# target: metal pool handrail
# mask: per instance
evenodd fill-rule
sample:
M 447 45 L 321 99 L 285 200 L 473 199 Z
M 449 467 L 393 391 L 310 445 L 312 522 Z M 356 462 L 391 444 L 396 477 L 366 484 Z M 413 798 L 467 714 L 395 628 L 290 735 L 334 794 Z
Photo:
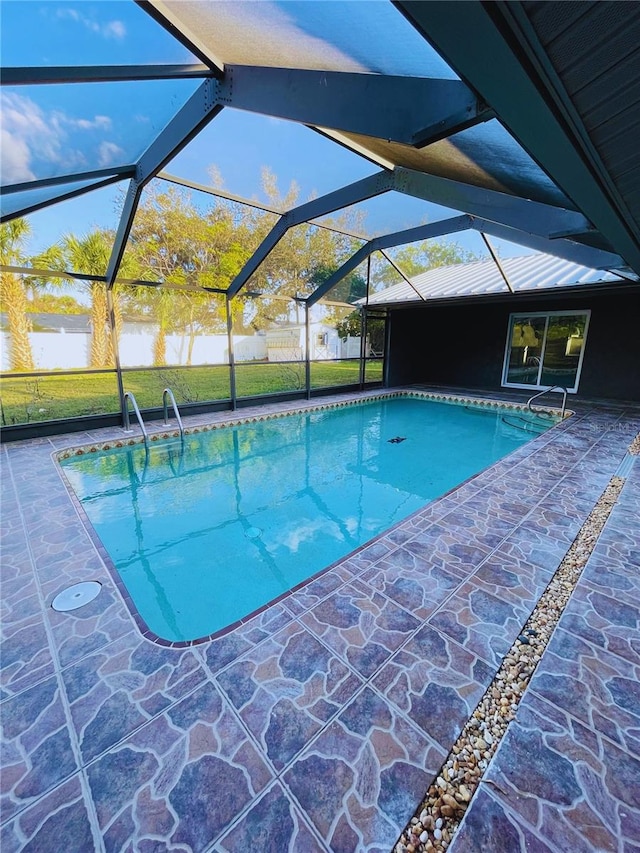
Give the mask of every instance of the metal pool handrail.
M 124 393 L 124 409 L 123 413 L 124 421 L 124 431 L 130 433 L 131 429 L 129 411 L 127 401 L 130 400 L 140 426 L 144 439 L 145 446 L 148 448 L 148 434 L 143 421 L 137 402 L 133 393 L 128 391 Z
M 164 424 L 166 425 L 169 423 L 167 398 L 170 399 L 178 424 L 181 438 L 184 438 L 184 429 L 178 407 L 173 392 L 168 387 L 163 390 L 163 402 Z
M 536 414 L 535 410 L 532 407 L 532 401 L 541 396 L 552 391 L 561 391 L 563 394 L 563 400 L 561 412 L 561 417 L 564 418 L 565 414 L 567 395 L 568 391 L 565 387 L 556 385 L 537 393 L 530 398 L 527 403 L 527 408 L 532 414 Z

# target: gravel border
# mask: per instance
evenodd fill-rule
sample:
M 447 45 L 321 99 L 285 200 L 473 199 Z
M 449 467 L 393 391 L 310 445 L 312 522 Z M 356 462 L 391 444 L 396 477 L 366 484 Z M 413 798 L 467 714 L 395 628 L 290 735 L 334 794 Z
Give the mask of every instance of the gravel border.
M 473 713 L 467 722 L 423 800 L 393 848 L 393 853 L 434 853 L 448 848 L 490 761 L 516 712 L 519 703 L 556 625 L 593 550 L 600 534 L 618 498 L 625 481 L 622 477 L 614 476 L 606 487 L 551 580 Z M 629 446 L 629 453 L 640 454 L 640 433 Z

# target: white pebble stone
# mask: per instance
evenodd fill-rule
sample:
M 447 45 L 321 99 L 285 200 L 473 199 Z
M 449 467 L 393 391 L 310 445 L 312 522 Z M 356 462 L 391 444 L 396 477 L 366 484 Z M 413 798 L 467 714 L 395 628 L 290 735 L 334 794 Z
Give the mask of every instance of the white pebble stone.
M 420 842 L 424 844 L 426 843 L 428 839 L 428 835 L 427 831 L 423 831 L 420 835 L 419 838 Z
M 442 829 L 441 828 L 443 824 L 443 819 L 439 817 L 435 822 L 435 826 L 436 830 Z
M 439 827 L 434 830 L 434 838 L 439 841 L 442 837 L 442 831 Z

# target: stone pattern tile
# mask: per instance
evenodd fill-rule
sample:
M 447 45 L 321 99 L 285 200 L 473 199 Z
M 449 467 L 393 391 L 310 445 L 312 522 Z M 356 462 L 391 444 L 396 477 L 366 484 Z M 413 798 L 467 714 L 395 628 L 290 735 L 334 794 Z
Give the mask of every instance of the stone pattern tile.
M 584 726 L 556 707 L 530 693 L 525 696 L 518 711 L 517 724 L 509 729 L 486 775 L 491 791 L 498 801 L 519 815 L 519 824 L 531 828 L 554 850 L 571 850 L 577 853 L 618 852 L 620 840 L 631 850 L 640 842 L 640 760 L 590 728 Z M 469 811 L 476 811 L 478 807 L 474 801 Z M 451 849 L 457 853 L 455 838 Z
M 360 571 L 359 567 L 354 571 L 356 565 L 347 567 L 340 565 L 324 573 L 316 579 L 306 584 L 283 600 L 284 606 L 296 617 L 321 601 L 345 583 L 352 579 L 354 574 Z
M 206 683 L 89 765 L 86 772 L 106 850 L 158 850 L 199 852 L 207 849 L 228 826 L 245 811 L 255 798 L 272 780 L 271 773 L 248 736 L 212 683 Z
M 444 752 L 393 709 L 383 698 L 369 687 L 365 687 L 327 728 L 315 740 L 284 774 L 282 779 L 332 852 L 343 853 L 350 851 L 373 853 L 388 853 L 414 809 L 442 763 Z
M 0 634 L 2 645 L 2 653 L 0 657 L 0 700 L 23 690 L 54 672 L 54 663 L 49 644 L 37 581 L 31 563 L 29 549 L 19 505 L 14 489 L 8 464 L 2 453 L 3 461 L 0 482 L 1 511 L 0 516 L 0 533 L 2 544 L 2 597 L 0 613 Z
M 493 677 L 494 669 L 482 660 L 464 649 L 447 636 L 426 625 L 386 664 L 372 682 L 376 687 L 427 734 L 447 750 L 456 739 Z
M 416 618 L 357 578 L 343 587 L 301 617 L 301 621 L 319 638 L 365 678 L 369 678 L 418 627 L 420 623 Z
M 419 557 L 402 547 L 363 572 L 359 578 L 422 621 L 428 618 L 452 593 L 462 583 L 459 576 Z
M 331 720 L 362 685 L 362 680 L 321 642 L 298 623 L 292 623 L 264 643 L 238 659 L 217 677 L 217 681 L 249 730 L 262 747 L 276 771 L 281 771 L 323 726 Z
M 66 851 L 242 851 L 350 853 L 390 850 L 499 661 L 503 646 L 525 619 L 593 502 L 617 467 L 640 421 L 636 414 L 582 407 L 578 414 L 419 511 L 310 582 L 214 640 L 192 648 L 166 649 L 142 639 L 102 559 L 101 547 L 86 531 L 51 456 L 52 450 L 123 437 L 118 428 L 18 443 L 0 448 L 3 555 L 1 719 L 3 724 L 2 849 L 49 852 L 51 839 L 64 835 Z M 466 835 L 475 850 L 487 830 L 485 850 L 563 850 L 576 839 L 576 826 L 590 826 L 605 849 L 609 839 L 585 806 L 631 795 L 637 758 L 636 691 L 638 650 L 636 539 L 640 502 L 640 471 L 636 465 L 585 577 L 564 618 L 555 663 L 570 680 L 581 674 L 588 699 L 599 704 L 579 719 L 579 704 L 566 710 L 531 691 L 540 718 L 532 730 L 559 750 L 557 725 L 569 750 L 594 749 L 585 766 L 600 766 L 606 797 L 597 785 L 552 835 L 545 835 L 553 805 L 541 799 L 545 817 L 535 825 L 491 785 L 476 796 L 486 812 Z M 59 590 L 78 580 L 98 580 L 104 586 L 96 601 L 75 613 L 57 614 L 49 605 Z M 640 848 L 636 811 L 613 805 L 624 853 Z M 188 418 L 190 427 L 228 421 L 229 412 Z M 286 405 L 276 404 L 232 417 L 284 414 Z M 618 787 L 609 778 L 608 761 L 620 763 Z M 540 683 L 555 704 L 563 696 Z M 312 408 L 317 403 L 302 401 L 295 408 Z M 345 403 L 359 395 L 337 395 Z
M 80 774 L 76 774 L 71 779 L 56 787 L 49 793 L 24 810 L 12 820 L 4 824 L 0 832 L 0 849 L 5 853 L 48 853 L 57 849 L 62 849 L 67 853 L 88 853 L 99 848 L 100 840 L 93 836 L 90 818 L 82 789 Z
M 640 530 L 637 524 L 629 524 L 629 512 L 640 510 L 640 465 L 636 462 L 539 664 L 512 723 L 452 843 L 450 853 L 486 850 L 570 850 L 576 853 L 636 853 L 640 848 L 640 593 L 639 576 Z
M 2 734 L 2 775 L 0 801 L 0 819 L 5 821 L 77 771 L 78 767 L 66 722 L 65 713 L 57 679 L 54 675 L 28 688 L 18 695 L 4 701 L 0 707 L 0 723 Z
M 640 667 L 590 644 L 559 628 L 555 632 L 536 671 L 531 687 L 536 693 L 598 733 L 603 734 L 623 748 L 640 756 Z
M 207 678 L 199 659 L 190 649 L 172 650 L 154 644 L 140 637 L 138 631 L 133 631 L 108 646 L 104 646 L 63 671 L 62 675 L 76 733 L 83 759 L 87 763 L 202 683 Z
M 613 653 L 636 665 L 640 664 L 640 611 L 638 607 L 620 600 L 620 596 L 626 591 L 624 586 L 621 591 L 616 587 L 626 579 L 618 576 L 607 577 L 606 569 L 601 570 L 601 580 L 595 588 L 583 577 L 583 581 L 574 593 L 563 615 L 561 624 L 563 629 L 595 646 Z M 609 583 L 608 595 L 602 592 L 601 582 Z
M 504 594 L 500 598 L 491 592 L 491 588 L 474 578 L 462 585 L 457 591 L 428 621 L 429 625 L 450 637 L 474 655 L 482 658 L 496 669 L 520 632 L 533 607 L 533 602 L 524 603 L 514 595 L 509 601 Z
M 213 675 L 244 653 L 264 641 L 292 620 L 292 614 L 280 603 L 268 608 L 233 630 L 207 643 L 194 647 L 194 651 L 201 656 Z
M 227 853 L 245 853 L 251 849 L 261 853 L 317 853 L 325 853 L 328 849 L 316 835 L 303 816 L 279 783 L 275 783 L 262 798 L 257 801 L 234 827 L 215 847 L 215 851 L 227 851 Z
M 489 785 L 481 785 L 474 797 L 473 804 L 456 833 L 453 844 L 448 848 L 456 853 L 560 853 L 560 848 L 549 847 L 535 835 L 533 830 L 522 824 L 518 815 L 510 810 L 507 805 L 495 798 Z

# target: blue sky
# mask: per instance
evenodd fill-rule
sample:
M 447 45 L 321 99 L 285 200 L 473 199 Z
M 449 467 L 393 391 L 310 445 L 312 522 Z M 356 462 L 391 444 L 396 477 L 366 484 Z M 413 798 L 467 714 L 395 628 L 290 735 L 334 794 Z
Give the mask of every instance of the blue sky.
M 151 81 L 136 83 L 77 84 L 62 86 L 2 87 L 3 137 L 2 141 L 3 181 L 8 183 L 133 162 L 197 86 L 197 81 Z M 379 170 L 377 166 L 300 125 L 226 109 L 167 166 L 167 171 L 201 183 L 210 183 L 210 169 L 215 168 L 229 192 L 265 200 L 260 190 L 261 171 L 266 167 L 276 174 L 283 195 L 293 180 L 299 186 L 299 202 L 328 192 Z M 130 0 L 115 0 L 58 2 L 54 0 L 3 0 L 0 9 L 2 29 L 2 61 L 5 66 L 86 64 L 173 63 L 194 61 L 190 53 Z M 32 214 L 32 251 L 38 251 L 69 232 L 84 233 L 93 226 L 115 227 L 118 189 L 110 188 Z M 359 206 L 366 214 L 366 228 L 371 234 L 398 230 L 453 215 L 450 211 L 399 194 L 387 195 Z M 475 251 L 480 248 L 477 235 L 460 234 L 450 238 Z M 503 255 L 526 254 L 527 250 L 497 242 Z

